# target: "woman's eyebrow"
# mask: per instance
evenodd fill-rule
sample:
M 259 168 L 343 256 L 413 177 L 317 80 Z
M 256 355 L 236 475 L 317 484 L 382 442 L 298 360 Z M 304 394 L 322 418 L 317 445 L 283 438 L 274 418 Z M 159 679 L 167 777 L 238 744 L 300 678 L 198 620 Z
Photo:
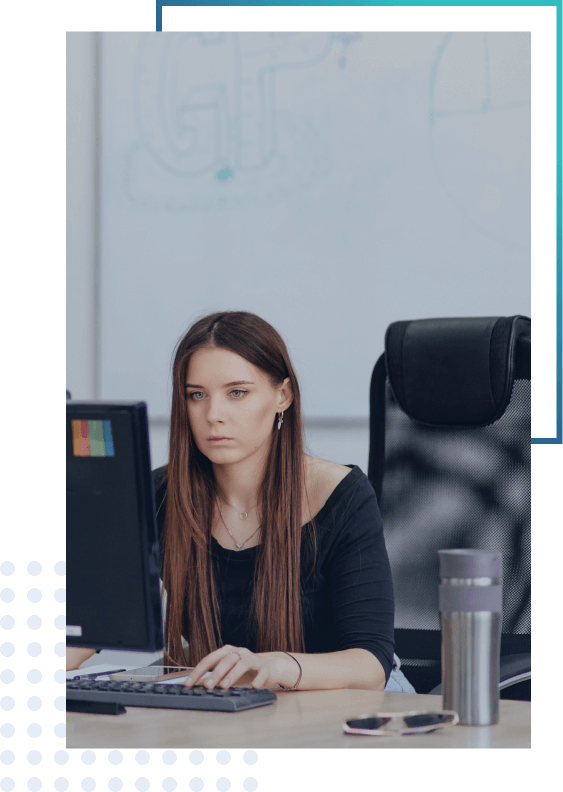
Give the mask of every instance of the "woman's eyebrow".
M 236 381 L 228 383 L 222 386 L 226 388 L 240 385 L 251 385 L 256 384 L 253 382 L 240 380 L 242 381 Z M 193 388 L 204 389 L 204 386 L 186 383 L 185 388 Z

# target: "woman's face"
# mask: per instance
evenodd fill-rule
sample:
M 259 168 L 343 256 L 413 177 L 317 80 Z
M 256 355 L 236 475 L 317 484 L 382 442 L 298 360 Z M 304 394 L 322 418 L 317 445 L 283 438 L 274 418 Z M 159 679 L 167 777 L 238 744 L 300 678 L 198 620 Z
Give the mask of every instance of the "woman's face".
M 204 349 L 196 351 L 190 358 L 185 385 L 189 422 L 197 447 L 214 464 L 220 465 L 237 463 L 254 457 L 257 463 L 265 459 L 269 450 L 277 413 L 286 409 L 292 401 L 289 377 L 278 387 L 274 387 L 265 373 L 235 353 L 222 348 Z

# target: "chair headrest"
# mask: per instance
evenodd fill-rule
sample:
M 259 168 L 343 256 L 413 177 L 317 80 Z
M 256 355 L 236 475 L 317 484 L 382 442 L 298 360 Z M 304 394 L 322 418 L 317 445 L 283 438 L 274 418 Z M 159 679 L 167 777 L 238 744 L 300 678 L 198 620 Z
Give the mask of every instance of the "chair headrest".
M 482 426 L 497 420 L 503 413 L 510 399 L 516 372 L 516 350 L 524 344 L 529 357 L 531 323 L 529 318 L 521 316 L 493 317 L 426 319 L 394 322 L 388 327 L 385 339 L 385 357 L 388 377 L 395 396 L 402 410 L 411 418 L 422 423 L 440 426 Z

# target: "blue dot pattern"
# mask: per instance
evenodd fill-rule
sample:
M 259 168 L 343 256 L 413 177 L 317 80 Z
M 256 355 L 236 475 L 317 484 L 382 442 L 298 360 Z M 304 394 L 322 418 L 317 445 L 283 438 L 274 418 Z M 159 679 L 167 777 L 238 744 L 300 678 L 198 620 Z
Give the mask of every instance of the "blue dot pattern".
M 67 623 L 64 614 L 66 565 L 64 561 L 49 562 L 32 559 L 26 563 L 5 561 L 0 564 L 0 599 L 2 606 L 0 621 L 0 735 L 3 741 L 0 756 L 0 792 L 9 792 L 27 789 L 33 792 L 50 789 L 59 792 L 76 789 L 84 792 L 134 790 L 141 792 L 187 790 L 191 792 L 241 790 L 253 792 L 259 787 L 256 779 L 248 776 L 248 765 L 254 764 L 258 758 L 255 751 L 179 749 L 171 750 L 66 749 L 65 699 L 63 686 L 66 679 L 64 661 L 66 649 L 63 631 Z

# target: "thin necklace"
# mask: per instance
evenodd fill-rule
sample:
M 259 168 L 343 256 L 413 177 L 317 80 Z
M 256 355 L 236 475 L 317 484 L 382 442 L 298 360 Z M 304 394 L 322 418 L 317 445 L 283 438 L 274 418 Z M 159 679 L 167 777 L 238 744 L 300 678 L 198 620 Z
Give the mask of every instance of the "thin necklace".
M 240 549 L 259 531 L 261 526 L 258 527 L 247 539 L 242 542 L 238 542 L 232 534 L 227 526 L 223 517 L 219 502 L 217 499 L 217 504 L 220 514 L 221 519 L 225 528 L 235 543 L 238 549 Z
M 249 512 L 256 508 L 257 504 L 253 505 L 255 506 L 249 508 L 248 510 L 244 510 L 242 511 L 237 513 L 238 518 L 242 520 L 243 520 L 247 519 L 248 515 Z M 229 502 L 224 498 L 223 499 L 226 504 L 230 506 L 235 512 L 237 511 L 235 507 Z

